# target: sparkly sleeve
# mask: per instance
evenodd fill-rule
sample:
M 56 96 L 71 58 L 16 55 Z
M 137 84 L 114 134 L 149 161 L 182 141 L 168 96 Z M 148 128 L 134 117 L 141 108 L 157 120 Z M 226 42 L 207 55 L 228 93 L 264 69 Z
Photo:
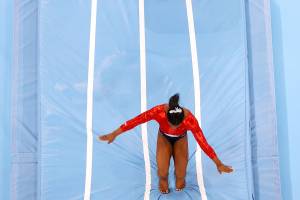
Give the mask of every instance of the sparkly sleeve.
M 159 113 L 160 109 L 160 106 L 156 106 L 152 108 L 151 109 L 146 111 L 131 119 L 127 121 L 123 124 L 120 127 L 123 132 L 127 131 L 141 124 L 151 120 L 155 119 L 155 116 Z
M 208 144 L 206 139 L 202 131 L 202 130 L 199 125 L 197 119 L 193 116 L 187 121 L 188 129 L 193 133 L 194 137 L 201 148 L 207 155 L 208 156 L 212 159 L 216 158 L 217 156 L 213 148 Z

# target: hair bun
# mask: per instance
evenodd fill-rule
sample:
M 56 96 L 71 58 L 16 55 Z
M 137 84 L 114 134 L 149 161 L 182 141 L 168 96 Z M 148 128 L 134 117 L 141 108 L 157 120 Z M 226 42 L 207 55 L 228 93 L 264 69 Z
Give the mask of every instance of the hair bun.
M 179 107 L 179 93 L 176 93 L 176 94 L 171 97 L 170 96 L 169 103 L 169 109 L 173 110 L 174 109 L 176 108 L 174 107 Z

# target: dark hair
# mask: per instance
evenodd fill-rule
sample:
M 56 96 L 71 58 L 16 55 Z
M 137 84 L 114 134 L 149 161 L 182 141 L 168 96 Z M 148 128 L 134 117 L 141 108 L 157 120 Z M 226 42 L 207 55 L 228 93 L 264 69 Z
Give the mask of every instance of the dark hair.
M 170 96 L 169 103 L 169 108 L 167 113 L 167 117 L 169 122 L 174 125 L 178 125 L 183 121 L 184 117 L 184 113 L 183 108 L 179 106 L 179 95 L 177 92 L 176 94 L 171 97 Z

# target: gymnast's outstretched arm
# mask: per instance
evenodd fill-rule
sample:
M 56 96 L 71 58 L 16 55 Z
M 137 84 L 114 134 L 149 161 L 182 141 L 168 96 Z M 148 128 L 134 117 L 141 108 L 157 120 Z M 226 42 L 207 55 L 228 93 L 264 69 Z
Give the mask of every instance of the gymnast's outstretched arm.
M 220 174 L 224 172 L 225 173 L 231 173 L 233 170 L 234 169 L 230 166 L 224 165 L 218 157 L 214 150 L 208 143 L 203 133 L 202 129 L 201 129 L 197 120 L 193 115 L 187 122 L 190 128 L 190 129 L 194 136 L 197 142 L 201 148 L 212 160 L 215 164 Z
M 152 108 L 127 121 L 115 130 L 112 132 L 108 134 L 99 136 L 99 139 L 103 141 L 107 141 L 108 143 L 109 144 L 113 142 L 117 136 L 118 136 L 124 132 L 125 132 L 141 124 L 149 121 L 155 119 L 156 114 L 159 112 L 160 108 L 159 106 L 156 106 Z

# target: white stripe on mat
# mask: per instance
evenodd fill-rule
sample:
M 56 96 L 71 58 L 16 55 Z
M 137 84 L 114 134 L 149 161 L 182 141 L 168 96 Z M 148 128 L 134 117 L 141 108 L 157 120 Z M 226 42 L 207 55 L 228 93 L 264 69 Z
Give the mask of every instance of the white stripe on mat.
M 195 116 L 198 120 L 201 127 L 201 109 L 200 88 L 200 84 L 199 71 L 198 60 L 197 51 L 196 40 L 194 22 L 193 13 L 192 0 L 186 0 L 186 7 L 187 11 L 188 23 L 190 40 L 191 54 L 192 58 L 193 76 L 194 84 L 195 106 Z M 201 151 L 201 150 L 198 144 L 195 157 L 196 155 L 196 166 L 197 178 L 199 189 L 201 193 L 202 200 L 207 200 L 207 198 L 204 184 L 202 168 Z
M 146 83 L 146 57 L 145 36 L 145 29 L 144 8 L 144 0 L 139 0 L 139 20 L 140 52 L 140 65 L 141 87 L 141 112 L 143 112 L 147 110 L 147 104 Z M 145 187 L 144 200 L 149 200 L 150 195 L 151 183 L 151 172 L 150 163 L 149 152 L 148 143 L 147 128 L 147 124 L 145 123 L 141 125 L 142 134 L 143 148 L 143 149 L 145 165 L 145 169 L 146 179 Z
M 96 27 L 97 5 L 97 0 L 91 0 L 91 15 L 90 30 L 89 53 L 88 73 L 87 96 L 87 102 L 86 125 L 87 138 L 86 161 L 86 168 L 85 187 L 84 200 L 90 200 L 91 187 L 92 171 L 93 149 L 93 134 L 92 129 L 93 107 L 93 92 L 94 72 L 95 50 L 96 31 Z

